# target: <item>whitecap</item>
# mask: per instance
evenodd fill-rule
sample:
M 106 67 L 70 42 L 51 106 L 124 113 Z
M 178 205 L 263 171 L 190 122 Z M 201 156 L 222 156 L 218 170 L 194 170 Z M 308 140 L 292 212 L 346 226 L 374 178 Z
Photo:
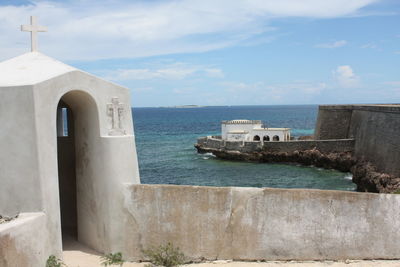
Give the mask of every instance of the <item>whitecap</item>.
M 344 176 L 344 179 L 348 180 L 352 180 L 353 177 L 352 174 L 348 174 Z

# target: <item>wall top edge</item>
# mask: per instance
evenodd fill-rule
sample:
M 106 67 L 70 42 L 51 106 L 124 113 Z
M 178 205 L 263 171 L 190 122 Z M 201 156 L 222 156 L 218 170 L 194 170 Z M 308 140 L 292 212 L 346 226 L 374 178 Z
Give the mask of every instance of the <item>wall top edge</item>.
M 320 105 L 319 108 L 321 110 L 350 110 L 348 111 L 355 110 L 376 111 L 383 112 L 391 112 L 400 113 L 400 104 L 373 104 L 369 105 Z
M 252 187 L 221 187 L 205 186 L 183 185 L 155 184 L 124 184 L 125 188 L 129 190 L 134 188 L 138 190 L 180 190 L 184 191 L 189 190 L 193 190 L 197 191 L 201 190 L 208 191 L 231 191 L 240 193 L 241 192 L 250 192 L 266 194 L 288 194 L 299 195 L 297 194 L 305 195 L 312 198 L 313 195 L 318 196 L 324 196 L 330 198 L 334 196 L 342 198 L 348 196 L 348 197 L 352 196 L 358 198 L 391 198 L 400 200 L 400 195 L 392 194 L 381 194 L 364 192 L 360 192 L 337 190 L 310 189 L 302 188 L 278 188 L 264 187 L 260 188 Z

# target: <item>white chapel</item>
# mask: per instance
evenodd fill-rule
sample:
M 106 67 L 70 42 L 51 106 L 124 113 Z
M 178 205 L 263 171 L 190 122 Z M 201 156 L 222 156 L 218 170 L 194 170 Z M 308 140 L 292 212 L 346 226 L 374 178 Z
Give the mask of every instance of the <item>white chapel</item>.
M 32 35 L 32 51 L 0 63 L 0 124 L 2 128 L 0 132 L 0 182 L 0 215 L 13 216 L 19 213 L 34 213 L 41 218 L 44 229 L 40 234 L 48 240 L 37 249 L 47 252 L 46 257 L 51 254 L 60 255 L 62 248 L 62 240 L 65 235 L 71 236 L 90 247 L 100 252 L 122 251 L 121 236 L 125 233 L 124 218 L 122 187 L 123 183 L 136 184 L 140 183 L 133 127 L 129 90 L 125 88 L 94 76 L 58 61 L 38 52 L 36 34 L 46 29 L 37 25 L 36 18 L 31 18 L 31 25 L 22 26 L 22 30 L 30 31 Z
M 264 142 L 273 141 L 286 141 L 290 140 L 290 128 L 273 128 L 265 127 L 260 120 L 230 120 L 228 121 L 222 121 L 221 125 L 221 129 L 222 139 L 228 141 L 260 141 Z

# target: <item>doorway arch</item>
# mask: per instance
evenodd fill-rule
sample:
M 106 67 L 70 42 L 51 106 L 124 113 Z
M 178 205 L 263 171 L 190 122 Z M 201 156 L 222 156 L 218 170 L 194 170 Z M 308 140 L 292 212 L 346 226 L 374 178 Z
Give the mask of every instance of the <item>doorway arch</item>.
M 253 137 L 253 141 L 260 141 L 260 136 L 256 135 Z
M 61 232 L 63 241 L 71 239 L 76 239 L 95 249 L 96 245 L 84 235 L 93 236 L 95 229 L 90 229 L 89 225 L 93 226 L 93 222 L 98 218 L 99 212 L 94 201 L 96 200 L 95 191 L 93 182 L 96 175 L 93 165 L 93 150 L 100 135 L 99 123 L 97 107 L 95 100 L 87 93 L 83 91 L 75 90 L 63 95 L 58 102 L 56 115 L 58 179 L 59 189 L 60 217 L 61 223 Z
M 273 141 L 279 141 L 279 137 L 280 136 L 277 135 L 273 136 Z
M 263 137 L 263 141 L 270 141 L 270 137 L 267 135 Z

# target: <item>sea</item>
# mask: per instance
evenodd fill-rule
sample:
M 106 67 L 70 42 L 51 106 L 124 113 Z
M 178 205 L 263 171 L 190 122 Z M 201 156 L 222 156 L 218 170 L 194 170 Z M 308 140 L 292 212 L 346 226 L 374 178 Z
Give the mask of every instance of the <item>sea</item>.
M 238 162 L 219 159 L 210 154 L 198 154 L 194 146 L 198 137 L 210 135 L 221 135 L 221 120 L 243 119 L 262 120 L 267 127 L 290 127 L 292 136 L 313 135 L 318 111 L 318 105 L 287 105 L 275 106 L 225 106 L 186 108 L 182 107 L 138 108 L 132 108 L 141 183 L 146 184 L 164 184 L 187 185 L 220 186 L 261 187 L 286 188 L 305 188 L 354 191 L 356 186 L 351 182 L 352 174 L 309 166 L 304 166 L 292 164 Z

